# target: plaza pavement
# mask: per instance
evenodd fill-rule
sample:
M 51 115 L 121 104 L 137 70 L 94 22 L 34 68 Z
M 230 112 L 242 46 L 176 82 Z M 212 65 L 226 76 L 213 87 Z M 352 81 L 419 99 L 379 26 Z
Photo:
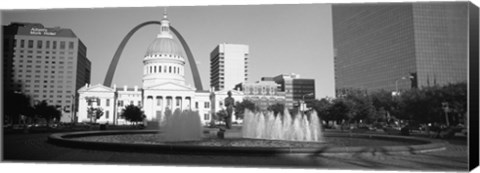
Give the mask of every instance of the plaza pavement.
M 364 154 L 356 154 L 325 156 L 319 156 L 312 154 L 282 155 L 280 156 L 258 156 L 228 155 L 228 153 L 221 155 L 179 154 L 163 154 L 122 152 L 91 150 L 62 147 L 47 143 L 47 137 L 50 133 L 38 133 L 36 134 L 4 134 L 3 139 L 3 157 L 5 161 L 10 162 L 60 163 L 90 163 L 152 165 L 185 165 L 208 166 L 258 167 L 293 167 L 327 169 L 358 169 L 363 170 L 367 169 L 380 170 L 425 170 L 448 171 L 467 171 L 468 167 L 468 149 L 466 139 L 448 139 L 447 150 L 432 152 L 416 154 L 400 154 L 390 155 L 382 154 L 378 155 Z

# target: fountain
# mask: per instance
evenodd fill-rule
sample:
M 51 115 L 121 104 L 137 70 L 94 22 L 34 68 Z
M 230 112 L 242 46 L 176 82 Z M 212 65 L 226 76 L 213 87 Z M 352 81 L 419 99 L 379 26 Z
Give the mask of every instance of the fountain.
M 310 114 L 296 114 L 292 119 L 292 117 L 286 108 L 282 118 L 278 113 L 276 116 L 271 112 L 264 113 L 260 112 L 255 113 L 245 109 L 244 124 L 242 130 L 242 137 L 245 138 L 266 139 L 273 140 L 304 141 L 323 142 L 323 137 L 321 131 L 320 121 L 315 110 Z
M 173 142 L 174 141 L 197 141 L 202 139 L 202 133 L 203 129 L 201 123 L 200 117 L 199 117 L 197 112 L 187 110 L 185 111 L 180 111 L 178 108 L 172 115 L 170 110 L 165 112 L 165 120 L 160 122 L 160 128 L 163 132 L 163 141 Z

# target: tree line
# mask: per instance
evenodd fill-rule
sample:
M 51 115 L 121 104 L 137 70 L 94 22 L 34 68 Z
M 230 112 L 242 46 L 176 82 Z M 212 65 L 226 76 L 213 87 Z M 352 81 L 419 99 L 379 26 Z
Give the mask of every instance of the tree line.
M 318 113 L 321 119 L 328 121 L 345 121 L 348 123 L 358 122 L 361 120 L 366 123 L 383 122 L 388 123 L 396 119 L 401 120 L 405 120 L 422 124 L 431 123 L 435 123 L 446 124 L 447 118 L 451 125 L 455 125 L 459 123 L 464 123 L 467 111 L 467 87 L 466 83 L 458 83 L 454 84 L 449 84 L 445 86 L 438 86 L 426 87 L 419 89 L 414 88 L 409 90 L 405 90 L 398 95 L 392 95 L 391 91 L 382 90 L 370 92 L 357 89 L 350 89 L 343 95 L 334 99 L 323 99 L 314 101 L 313 107 Z M 444 109 L 448 104 L 448 110 Z
M 455 125 L 460 123 L 464 124 L 467 111 L 467 83 L 457 83 L 443 86 L 438 86 L 424 87 L 420 89 L 414 88 L 403 91 L 398 95 L 392 95 L 391 91 L 383 90 L 369 91 L 358 89 L 346 89 L 344 93 L 336 98 L 325 98 L 313 100 L 312 109 L 318 112 L 319 118 L 325 121 L 350 124 L 360 122 L 369 124 L 378 123 L 384 123 L 389 124 L 397 120 L 405 120 L 412 123 L 421 124 L 435 123 L 444 124 L 447 122 L 447 117 L 451 125 Z M 259 111 L 258 107 L 252 102 L 248 100 L 244 100 L 236 103 L 235 112 L 237 118 L 242 118 L 245 108 L 254 111 Z M 282 114 L 285 106 L 280 103 L 269 105 L 268 110 L 272 111 L 276 114 Z M 222 120 L 226 114 L 221 111 L 215 113 L 214 119 L 218 120 Z M 289 110 L 290 114 L 293 115 L 298 111 L 297 107 Z M 445 105 L 449 108 L 445 111 Z

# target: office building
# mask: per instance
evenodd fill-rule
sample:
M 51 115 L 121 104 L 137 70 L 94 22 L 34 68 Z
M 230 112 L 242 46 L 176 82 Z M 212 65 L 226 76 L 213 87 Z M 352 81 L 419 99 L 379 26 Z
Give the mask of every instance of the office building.
M 337 92 L 347 89 L 384 90 L 393 91 L 462 82 L 467 82 L 467 76 L 468 6 L 469 2 L 430 2 L 426 3 L 403 3 L 349 4 L 338 4 L 332 5 L 335 77 L 335 85 Z
M 234 44 L 230 44 L 222 43 L 217 46 L 211 53 L 210 58 L 210 87 L 214 88 L 215 91 L 226 90 L 230 90 L 234 89 L 235 85 L 247 81 L 248 77 L 248 65 L 249 47 L 246 45 Z
M 5 30 L 4 35 L 4 51 L 4 69 L 5 67 L 4 84 L 5 90 L 20 92 L 30 96 L 35 104 L 45 100 L 50 105 L 55 105 L 62 112 L 61 122 L 69 122 L 74 120 L 72 108 L 75 107 L 76 90 L 90 81 L 90 72 L 91 64 L 86 55 L 87 48 L 71 29 L 57 27 L 49 28 L 37 23 L 13 23 L 7 26 L 3 26 Z

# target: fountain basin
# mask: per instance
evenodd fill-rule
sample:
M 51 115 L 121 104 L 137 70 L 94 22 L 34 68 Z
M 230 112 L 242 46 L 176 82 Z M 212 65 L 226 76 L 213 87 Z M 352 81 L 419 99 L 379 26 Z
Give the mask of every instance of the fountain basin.
M 131 135 L 141 138 L 142 135 L 151 135 L 153 139 L 157 135 L 161 135 L 155 130 L 120 130 L 118 131 L 96 131 L 82 132 L 60 133 L 53 134 L 48 137 L 48 142 L 59 145 L 77 148 L 116 151 L 162 153 L 208 154 L 220 154 L 261 155 L 284 154 L 301 154 L 324 155 L 349 154 L 357 154 L 361 153 L 372 154 L 418 153 L 445 150 L 445 142 L 438 140 L 415 137 L 395 136 L 385 135 L 363 134 L 327 133 L 325 139 L 345 139 L 357 144 L 362 140 L 397 141 L 398 145 L 371 146 L 339 145 L 330 141 L 322 142 L 321 143 L 267 140 L 236 138 L 231 138 L 223 140 L 211 138 L 207 138 L 199 141 L 166 142 L 156 141 L 141 141 L 134 139 L 130 141 L 126 140 L 117 141 L 108 139 L 109 138 L 121 136 L 127 137 Z M 243 141 L 257 143 L 260 145 L 220 145 L 230 143 L 241 142 Z M 289 143 L 293 145 L 265 145 L 265 143 Z M 83 138 L 106 139 L 104 140 L 86 140 Z

